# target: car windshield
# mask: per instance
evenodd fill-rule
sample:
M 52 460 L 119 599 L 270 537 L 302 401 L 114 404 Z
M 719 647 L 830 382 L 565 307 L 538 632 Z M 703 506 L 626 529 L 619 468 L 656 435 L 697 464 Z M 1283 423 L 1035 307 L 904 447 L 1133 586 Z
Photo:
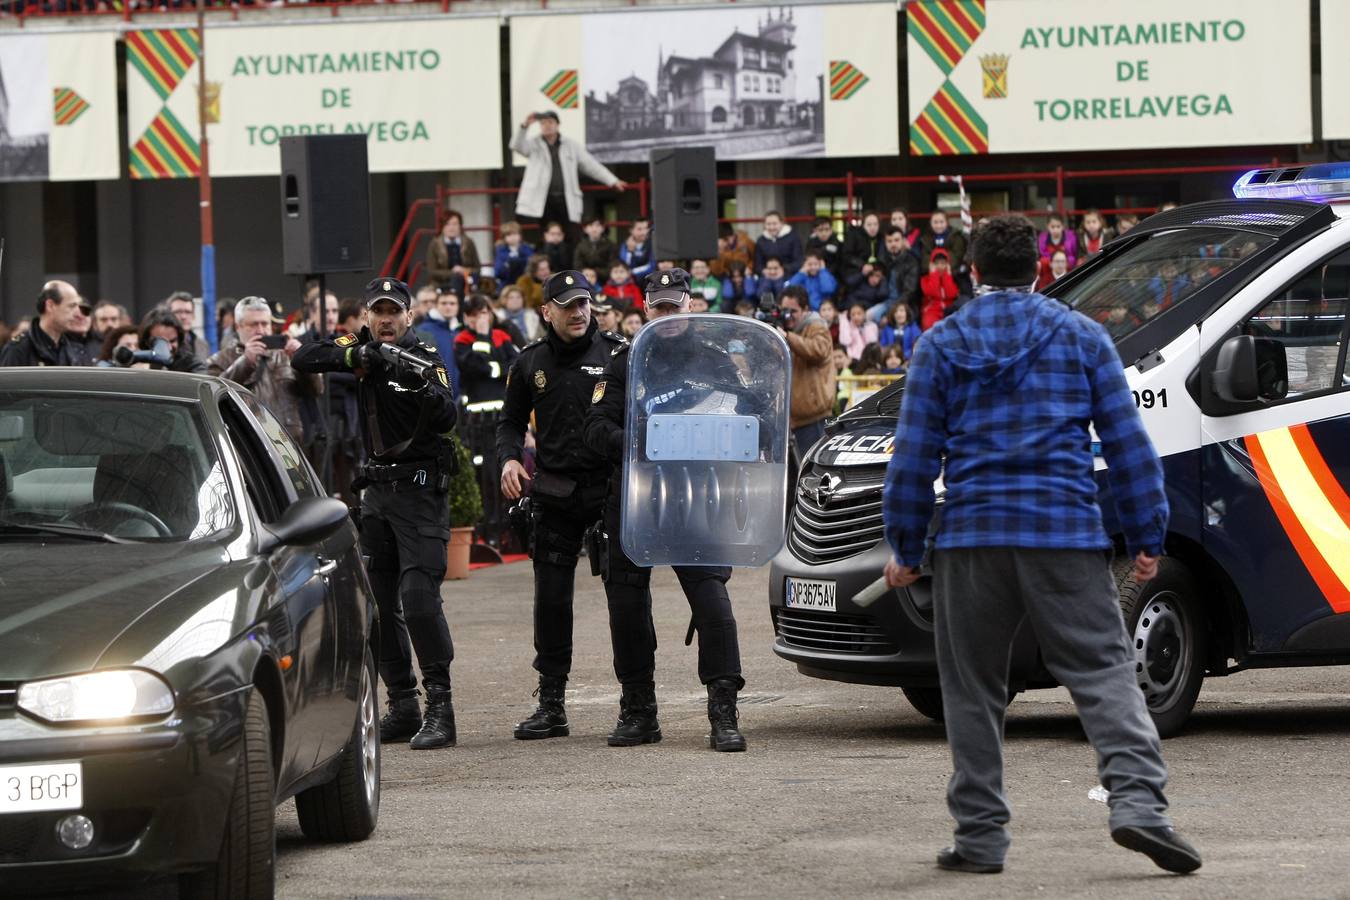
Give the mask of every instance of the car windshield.
M 1272 243 L 1274 238 L 1266 235 L 1215 228 L 1188 228 L 1156 234 L 1120 254 L 1098 264 L 1085 278 L 1056 296 L 1078 311 L 1103 324 L 1117 341 L 1136 331 L 1152 318 L 1181 303 L 1250 256 Z
M 127 397 L 96 393 L 0 392 L 0 541 L 32 540 L 34 534 L 49 539 L 89 539 L 175 542 L 204 538 L 227 530 L 235 520 L 233 501 L 220 459 L 195 407 L 191 403 L 146 397 Z

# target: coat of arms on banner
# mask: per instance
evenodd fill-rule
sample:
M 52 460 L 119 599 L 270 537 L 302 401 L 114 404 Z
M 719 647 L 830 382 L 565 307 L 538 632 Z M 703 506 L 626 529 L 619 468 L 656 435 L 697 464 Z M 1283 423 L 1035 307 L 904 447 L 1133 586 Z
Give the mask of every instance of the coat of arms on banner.
M 983 94 L 984 98 L 1004 98 L 1008 97 L 1007 74 L 1009 56 L 1005 54 L 990 54 L 979 57 L 983 74 L 982 82 Z

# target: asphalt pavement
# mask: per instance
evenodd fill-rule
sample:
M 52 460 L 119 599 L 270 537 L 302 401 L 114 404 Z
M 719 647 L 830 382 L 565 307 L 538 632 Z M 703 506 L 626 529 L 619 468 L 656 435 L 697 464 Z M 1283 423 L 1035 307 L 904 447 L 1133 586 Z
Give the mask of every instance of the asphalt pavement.
M 708 749 L 705 695 L 697 680 L 695 650 L 683 644 L 689 609 L 669 569 L 654 579 L 658 695 L 663 742 L 624 750 L 605 746 L 618 709 L 604 599 L 599 579 L 578 575 L 574 671 L 567 692 L 571 737 L 529 742 L 514 741 L 511 728 L 533 710 L 531 571 L 527 563 L 477 571 L 442 591 L 458 655 L 452 667 L 460 745 L 444 751 L 412 751 L 404 745 L 384 745 L 381 822 L 373 838 L 358 845 L 314 845 L 303 839 L 290 802 L 278 810 L 279 898 L 616 897 L 1126 897 L 1350 897 L 1350 811 L 1350 668 L 1291 669 L 1246 673 L 1207 682 L 1189 730 L 1163 744 L 1171 775 L 1169 793 L 1178 827 L 1204 854 L 1204 868 L 1193 877 L 1170 876 L 1109 841 L 1105 804 L 1088 797 L 1097 783 L 1094 760 L 1063 690 L 1023 693 L 1010 707 L 1006 750 L 1013 842 L 1004 874 L 977 876 L 940 872 L 933 854 L 951 840 L 944 791 L 949 765 L 942 729 L 910 708 L 897 689 L 846 685 L 806 678 L 773 654 L 765 571 L 738 570 L 731 583 L 747 683 L 740 712 L 749 752 L 718 754 Z

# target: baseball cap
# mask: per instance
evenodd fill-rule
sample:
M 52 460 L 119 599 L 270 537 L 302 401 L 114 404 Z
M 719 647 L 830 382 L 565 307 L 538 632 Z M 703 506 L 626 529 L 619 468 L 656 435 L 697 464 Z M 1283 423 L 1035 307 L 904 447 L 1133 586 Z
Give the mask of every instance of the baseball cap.
M 534 114 L 537 119 L 552 118 L 555 122 L 560 120 L 560 118 L 556 112 L 552 110 L 545 110 Z
M 591 299 L 594 288 L 581 272 L 573 270 L 565 270 L 554 274 L 547 279 L 544 286 L 544 302 L 551 302 L 562 307 L 569 307 L 579 299 Z
M 405 312 L 410 309 L 412 301 L 411 295 L 407 286 L 404 282 L 391 278 L 376 278 L 366 285 L 364 293 L 364 304 L 366 309 L 370 309 L 381 300 L 390 300 L 399 306 Z
M 655 271 L 647 276 L 645 288 L 646 300 L 647 305 L 681 305 L 690 294 L 689 275 L 685 270 L 678 268 L 662 271 Z

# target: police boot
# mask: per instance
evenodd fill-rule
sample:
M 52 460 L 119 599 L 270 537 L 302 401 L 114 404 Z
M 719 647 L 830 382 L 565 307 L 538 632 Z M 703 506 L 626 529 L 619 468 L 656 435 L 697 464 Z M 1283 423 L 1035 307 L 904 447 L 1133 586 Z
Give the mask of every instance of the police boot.
M 534 693 L 539 697 L 539 706 L 532 715 L 516 727 L 514 733 L 515 739 L 526 740 L 565 736 L 571 733 L 564 709 L 565 677 L 540 675 L 539 686 Z
M 622 685 L 620 718 L 615 728 L 608 736 L 608 746 L 623 747 L 659 742 L 662 736 L 657 718 L 657 707 L 654 684 L 648 682 Z
M 434 690 L 428 689 L 425 716 L 420 730 L 410 742 L 410 747 L 414 749 L 431 749 L 455 746 L 456 740 L 456 729 L 450 690 Z
M 379 735 L 381 743 L 406 741 L 418 732 L 422 725 L 422 718 L 418 698 L 418 693 L 415 689 L 411 691 L 400 691 L 396 697 L 393 691 L 389 694 L 387 711 L 379 722 Z
M 737 727 L 737 687 L 735 682 L 730 679 L 718 679 L 708 683 L 708 716 L 711 724 L 710 745 L 715 750 L 725 752 L 746 751 L 746 740 Z

